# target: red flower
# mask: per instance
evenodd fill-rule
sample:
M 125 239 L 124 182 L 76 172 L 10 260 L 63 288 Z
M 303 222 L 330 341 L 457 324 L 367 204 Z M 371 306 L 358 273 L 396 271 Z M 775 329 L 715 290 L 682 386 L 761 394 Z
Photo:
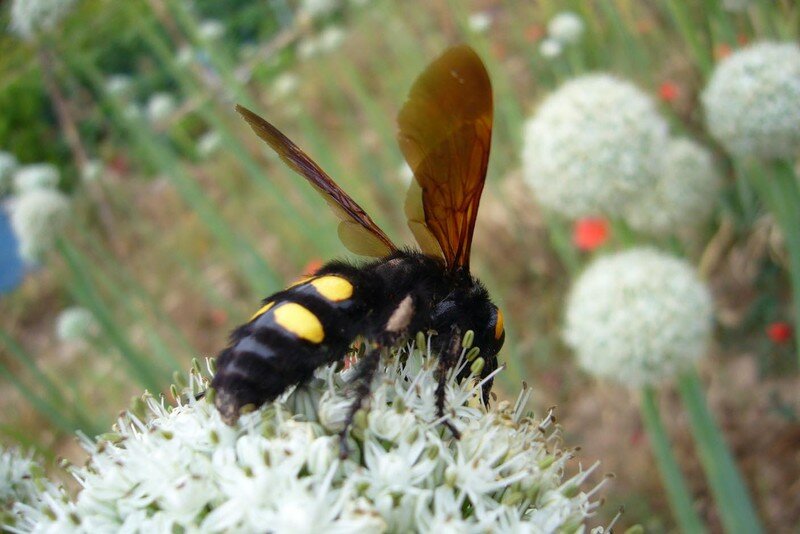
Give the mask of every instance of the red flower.
M 315 258 L 308 261 L 302 270 L 302 276 L 312 276 L 316 274 L 319 269 L 323 266 L 323 262 L 319 258 Z
M 607 240 L 609 236 L 609 228 L 608 223 L 605 219 L 597 217 L 585 217 L 574 222 L 572 239 L 575 246 L 582 251 L 591 251 L 603 245 Z
M 664 81 L 659 87 L 659 95 L 662 100 L 666 102 L 672 102 L 678 98 L 680 94 L 680 89 L 678 85 L 673 82 L 669 81 Z
M 766 331 L 768 337 L 776 344 L 782 344 L 788 342 L 791 338 L 793 334 L 793 328 L 788 322 L 774 322 L 767 326 Z

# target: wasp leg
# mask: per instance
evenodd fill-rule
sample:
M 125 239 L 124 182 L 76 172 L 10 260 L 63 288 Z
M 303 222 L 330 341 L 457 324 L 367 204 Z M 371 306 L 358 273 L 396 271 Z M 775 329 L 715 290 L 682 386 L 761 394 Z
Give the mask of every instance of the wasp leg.
M 378 337 L 370 351 L 359 361 L 355 376 L 356 390 L 355 399 L 348 412 L 344 427 L 340 433 L 340 458 L 345 459 L 349 453 L 347 446 L 346 436 L 356 414 L 361 407 L 364 401 L 371 394 L 371 385 L 379 364 L 382 351 L 387 347 L 393 347 L 406 331 L 414 313 L 414 302 L 411 295 L 407 295 L 399 304 L 389 318 L 382 333 Z
M 370 351 L 358 362 L 354 381 L 356 385 L 355 390 L 355 398 L 350 407 L 344 422 L 344 428 L 339 432 L 340 442 L 340 458 L 345 459 L 349 454 L 347 443 L 347 433 L 352 425 L 355 415 L 362 406 L 366 398 L 370 395 L 372 382 L 380 361 L 381 347 L 377 346 Z
M 438 376 L 438 383 L 436 391 L 436 399 L 437 417 L 442 419 L 442 423 L 451 433 L 455 439 L 460 439 L 461 435 L 459 431 L 449 419 L 445 417 L 446 387 L 447 379 L 449 371 L 455 368 L 458 362 L 458 356 L 461 350 L 461 336 L 458 328 L 454 328 L 451 335 L 451 340 L 446 350 L 441 353 L 439 357 Z

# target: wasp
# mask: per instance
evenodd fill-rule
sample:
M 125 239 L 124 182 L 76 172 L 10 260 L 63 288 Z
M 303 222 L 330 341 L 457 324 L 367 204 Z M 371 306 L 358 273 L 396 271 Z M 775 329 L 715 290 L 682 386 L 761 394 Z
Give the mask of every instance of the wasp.
M 445 378 L 457 365 L 464 333 L 471 330 L 485 364 L 481 370 L 483 402 L 488 403 L 493 373 L 505 336 L 503 316 L 480 281 L 469 272 L 470 249 L 489 158 L 493 119 L 492 87 L 486 68 L 474 50 L 464 44 L 449 49 L 430 64 L 415 81 L 397 118 L 397 142 L 414 176 L 406 198 L 405 215 L 420 249 L 400 248 L 374 223 L 370 216 L 305 153 L 270 123 L 241 105 L 236 108 L 258 136 L 266 142 L 288 166 L 306 179 L 339 217 L 338 234 L 345 247 L 358 255 L 374 258 L 359 264 L 331 260 L 313 275 L 264 299 L 261 308 L 245 323 L 232 332 L 229 346 L 219 354 L 213 383 L 215 403 L 224 420 L 232 424 L 246 407 L 257 407 L 277 397 L 289 387 L 307 382 L 318 367 L 343 360 L 356 340 L 364 340 L 366 349 L 356 364 L 355 397 L 344 430 L 370 393 L 371 381 L 380 363 L 382 351 L 398 344 L 409 333 L 435 331 L 438 335 L 430 337 L 433 351 L 439 354 L 437 400 L 438 416 L 457 438 L 458 430 L 445 416 Z

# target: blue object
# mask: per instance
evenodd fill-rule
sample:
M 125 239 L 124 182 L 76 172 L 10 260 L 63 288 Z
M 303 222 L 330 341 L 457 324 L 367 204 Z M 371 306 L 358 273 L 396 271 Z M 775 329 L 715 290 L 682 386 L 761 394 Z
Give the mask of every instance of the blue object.
M 21 283 L 24 277 L 25 271 L 25 265 L 19 253 L 19 244 L 17 238 L 12 229 L 9 216 L 6 210 L 0 205 L 0 294 L 9 293 L 18 287 Z

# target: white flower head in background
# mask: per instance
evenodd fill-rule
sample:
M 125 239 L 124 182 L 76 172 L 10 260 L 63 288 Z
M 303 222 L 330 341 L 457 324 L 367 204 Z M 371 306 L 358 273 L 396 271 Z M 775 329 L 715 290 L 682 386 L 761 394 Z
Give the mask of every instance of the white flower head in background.
M 580 39 L 584 31 L 584 23 L 580 16 L 573 12 L 569 11 L 564 11 L 556 14 L 547 24 L 547 29 L 549 37 L 563 44 L 574 43 Z
M 504 401 L 487 410 L 476 399 L 475 379 L 459 382 L 451 378 L 446 385 L 453 421 L 463 433 L 460 440 L 453 439 L 436 421 L 435 392 L 437 385 L 435 358 L 407 346 L 386 359 L 376 378 L 368 411 L 359 411 L 348 435 L 350 456 L 340 460 L 338 434 L 350 404 L 345 386 L 355 370 L 336 373 L 333 367 L 320 369 L 310 383 L 243 417 L 232 427 L 223 423 L 211 399 L 195 400 L 195 395 L 209 384 L 195 369 L 177 407 L 147 396 L 116 424 L 114 432 L 99 442 L 84 440 L 91 457 L 87 465 L 72 470 L 83 488 L 73 501 L 51 486 L 43 499 L 47 507 L 19 506 L 17 512 L 24 517 L 23 531 L 56 531 L 76 520 L 83 531 L 158 531 L 246 532 L 263 531 L 267 524 L 274 533 L 419 531 L 448 524 L 481 533 L 499 521 L 510 522 L 527 531 L 547 531 L 580 526 L 595 509 L 594 489 L 583 491 L 584 481 L 595 468 L 580 470 L 570 479 L 563 473 L 573 453 L 559 449 L 560 439 L 550 413 L 542 420 L 523 413 L 531 391 L 526 389 L 515 407 Z
M 32 454 L 24 454 L 15 449 L 7 449 L 0 447 L 0 526 L 15 527 L 17 519 L 12 510 L 16 503 L 21 503 L 25 505 L 34 505 L 38 503 L 42 487 L 40 480 L 44 476 L 44 471 L 38 463 L 33 459 Z
M 210 157 L 212 155 L 219 149 L 222 143 L 222 137 L 219 132 L 213 130 L 207 132 L 201 136 L 197 143 L 197 151 L 200 156 L 204 158 Z
M 479 11 L 481 12 L 476 12 L 469 15 L 467 23 L 470 30 L 475 33 L 483 33 L 491 27 L 493 21 L 491 14 L 487 11 Z
M 111 96 L 125 96 L 130 90 L 132 88 L 133 82 L 132 78 L 128 75 L 124 74 L 113 74 L 108 77 L 105 82 L 105 89 Z
M 23 259 L 30 263 L 37 263 L 47 251 L 53 246 L 55 238 L 69 220 L 70 212 L 70 203 L 68 197 L 56 190 L 50 189 L 34 189 L 16 197 L 11 207 L 11 225 L 19 240 L 20 254 Z
M 535 114 L 525 125 L 523 148 L 523 176 L 543 206 L 569 217 L 592 216 L 600 214 L 618 216 L 627 202 L 646 188 L 654 186 L 661 168 L 661 157 L 668 138 L 668 125 L 658 112 L 652 99 L 630 83 L 607 74 L 592 74 L 576 78 L 566 83 L 545 99 Z
M 13 32 L 23 39 L 30 41 L 35 40 L 40 34 L 53 31 L 62 19 L 73 7 L 75 0 L 14 0 L 11 9 L 11 28 Z
M 690 232 L 706 221 L 714 210 L 722 183 L 722 177 L 711 152 L 702 146 L 686 138 L 671 139 L 666 148 L 661 175 L 655 185 L 644 190 L 630 202 L 625 211 L 625 219 L 631 227 L 642 232 L 658 236 L 666 236 L 684 232 Z
M 291 96 L 297 89 L 299 85 L 298 77 L 294 73 L 288 72 L 284 72 L 275 78 L 270 94 L 271 99 L 278 100 Z
M 13 176 L 19 166 L 17 158 L 13 154 L 4 151 L 0 151 L 0 197 L 4 196 L 12 192 L 13 188 Z
M 99 330 L 99 326 L 92 312 L 87 309 L 82 307 L 75 306 L 64 309 L 58 316 L 56 320 L 56 334 L 59 340 L 67 342 L 72 341 L 86 341 L 97 335 Z
M 337 7 L 337 2 L 334 0 L 301 0 L 298 11 L 299 16 L 311 18 L 323 17 L 332 13 Z
M 102 161 L 96 159 L 88 160 L 85 165 L 81 170 L 81 180 L 85 183 L 91 183 L 99 181 L 105 173 L 105 166 Z
M 57 187 L 60 179 L 60 172 L 55 165 L 47 163 L 25 165 L 18 168 L 13 177 L 15 194 L 21 195 L 37 189 L 53 189 Z
M 594 261 L 575 283 L 567 302 L 564 333 L 565 342 L 573 349 L 581 366 L 595 376 L 616 381 L 633 388 L 668 380 L 706 354 L 711 336 L 713 309 L 710 292 L 687 262 L 650 248 L 638 248 L 600 258 Z
M 205 41 L 212 41 L 220 39 L 225 33 L 225 26 L 221 21 L 214 19 L 207 19 L 202 21 L 201 21 L 198 27 L 198 36 Z
M 346 35 L 344 29 L 340 26 L 328 26 L 319 34 L 318 41 L 319 51 L 323 53 L 331 52 L 332 51 L 340 46 L 344 40 Z
M 542 40 L 539 45 L 539 53 L 544 57 L 548 59 L 552 59 L 556 57 L 560 56 L 563 51 L 563 46 L 561 42 L 555 39 L 549 37 Z
M 160 92 L 152 95 L 149 99 L 146 106 L 146 115 L 149 121 L 153 124 L 158 124 L 164 122 L 171 114 L 175 112 L 177 106 L 175 98 L 172 94 L 164 92 Z
M 409 186 L 414 178 L 414 172 L 405 160 L 403 163 L 401 163 L 397 171 L 397 175 L 400 179 L 402 183 Z
M 188 45 L 181 45 L 177 51 L 175 57 L 175 63 L 180 67 L 185 68 L 189 66 L 194 62 L 195 58 L 195 50 L 192 46 Z
M 722 60 L 716 67 L 701 97 L 709 130 L 731 155 L 744 158 L 781 159 L 794 159 L 800 150 L 800 46 L 795 43 L 762 42 L 745 47 Z

